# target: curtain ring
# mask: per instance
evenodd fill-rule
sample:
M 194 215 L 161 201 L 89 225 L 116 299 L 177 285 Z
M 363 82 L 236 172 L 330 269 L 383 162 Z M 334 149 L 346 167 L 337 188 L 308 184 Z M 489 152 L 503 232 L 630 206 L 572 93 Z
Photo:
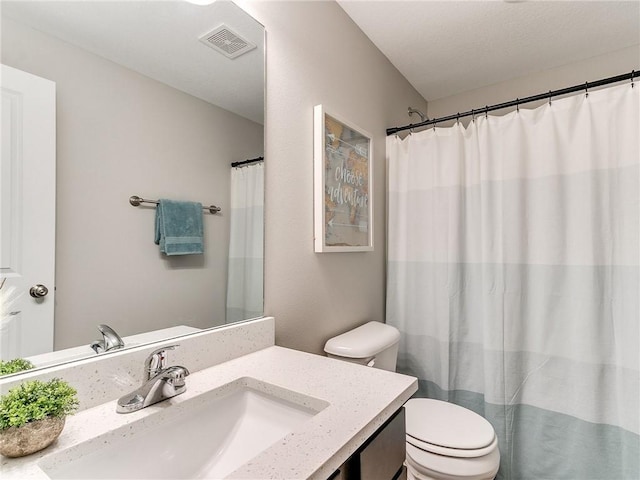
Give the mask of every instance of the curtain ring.
M 485 108 L 485 119 L 488 119 L 488 105 L 486 105 Z
M 472 123 L 475 123 L 475 113 L 473 108 L 471 112 L 472 119 Z
M 631 87 L 634 88 L 634 82 L 635 70 L 632 70 L 631 75 Z
M 456 119 L 456 123 L 459 124 L 459 120 L 460 114 L 461 113 L 457 112 Z
M 550 107 L 552 103 L 552 93 L 550 89 L 549 91 L 549 101 L 548 103 Z
M 585 82 L 585 95 L 587 99 L 589 95 L 588 88 L 588 82 Z
M 519 112 L 519 98 L 517 98 L 516 101 L 516 110 L 518 114 Z

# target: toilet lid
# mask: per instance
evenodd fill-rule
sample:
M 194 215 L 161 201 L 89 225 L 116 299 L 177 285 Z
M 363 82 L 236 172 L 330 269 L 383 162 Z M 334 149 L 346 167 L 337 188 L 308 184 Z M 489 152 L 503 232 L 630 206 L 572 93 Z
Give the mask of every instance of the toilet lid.
M 448 449 L 465 450 L 476 450 L 488 448 L 495 440 L 495 432 L 491 424 L 481 416 L 472 411 L 457 405 L 439 400 L 420 398 L 413 398 L 406 402 L 405 406 L 406 420 L 406 434 L 422 443 L 430 444 Z

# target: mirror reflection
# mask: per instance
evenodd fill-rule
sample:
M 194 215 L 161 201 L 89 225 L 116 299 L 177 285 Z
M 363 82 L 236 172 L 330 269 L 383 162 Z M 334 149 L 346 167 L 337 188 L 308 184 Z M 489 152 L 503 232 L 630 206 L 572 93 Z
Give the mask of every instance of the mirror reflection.
M 224 0 L 205 7 L 181 1 L 151 2 L 2 1 L 2 159 L 0 202 L 1 359 L 27 357 L 40 367 L 115 350 L 168 338 L 263 315 L 263 218 L 264 28 L 234 4 Z M 135 207 L 128 201 L 134 195 L 153 201 L 201 202 L 202 252 L 167 256 L 156 243 L 156 204 L 145 202 Z M 172 226 L 169 207 L 163 207 L 166 239 L 193 237 L 190 213 L 178 212 L 179 226 Z M 219 212 L 208 210 L 210 204 L 220 208 Z

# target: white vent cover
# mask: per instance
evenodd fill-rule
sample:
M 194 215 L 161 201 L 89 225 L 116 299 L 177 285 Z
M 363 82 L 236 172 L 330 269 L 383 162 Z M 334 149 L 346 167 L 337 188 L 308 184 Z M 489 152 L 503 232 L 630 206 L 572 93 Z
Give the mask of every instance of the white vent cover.
M 255 45 L 249 42 L 223 24 L 201 37 L 200 36 L 200 41 L 231 59 L 235 58 L 257 47 Z

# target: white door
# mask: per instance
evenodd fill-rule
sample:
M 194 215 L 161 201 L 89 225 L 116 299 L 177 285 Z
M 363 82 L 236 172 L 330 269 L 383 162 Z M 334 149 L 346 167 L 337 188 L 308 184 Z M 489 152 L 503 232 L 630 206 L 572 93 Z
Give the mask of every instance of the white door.
M 0 358 L 4 360 L 53 351 L 55 231 L 55 134 L 55 82 L 1 64 L 0 78 L 1 104 L 0 210 L 0 283 L 4 283 L 0 291 L 1 307 Z

